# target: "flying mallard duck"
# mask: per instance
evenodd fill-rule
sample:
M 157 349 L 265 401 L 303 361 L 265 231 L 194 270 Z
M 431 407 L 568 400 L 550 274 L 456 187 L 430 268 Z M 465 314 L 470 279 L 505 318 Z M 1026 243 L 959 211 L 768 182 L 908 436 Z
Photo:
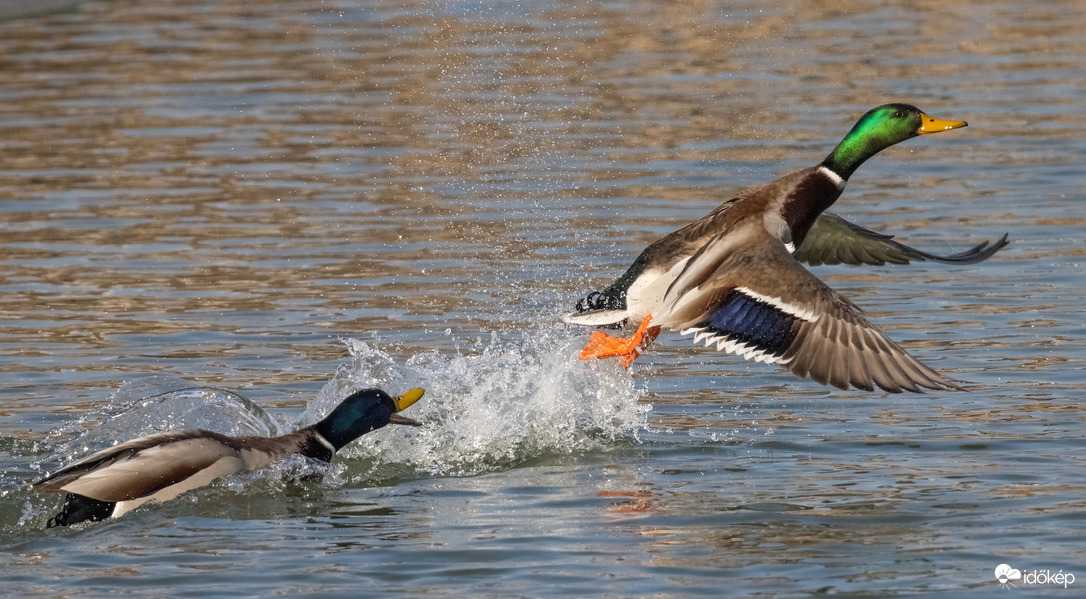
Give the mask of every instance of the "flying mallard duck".
M 567 323 L 612 328 L 639 321 L 637 332 L 627 340 L 596 331 L 583 351 L 581 359 L 621 357 L 627 367 L 664 327 L 744 358 L 784 365 L 797 375 L 845 389 L 851 385 L 868 391 L 877 386 L 889 392 L 960 388 L 957 384 L 917 361 L 867 321 L 862 311 L 800 265 L 800 259 L 809 263 L 883 264 L 927 260 L 966 265 L 987 259 L 1007 243 L 1006 235 L 990 246 L 986 242 L 961 253 L 945 257 L 921 252 L 837 217 L 821 214 L 840 196 L 850 175 L 866 160 L 885 148 L 916 136 L 965 127 L 967 122 L 934 119 L 910 104 L 887 104 L 868 111 L 820 165 L 794 172 L 725 202 L 705 217 L 657 241 L 644 250 L 624 274 L 602 292 L 594 292 L 577 302 L 576 312 L 562 316 Z
M 149 501 L 166 501 L 182 493 L 208 484 L 217 478 L 245 470 L 257 469 L 296 453 L 330 463 L 335 452 L 366 433 L 391 423 L 417 426 L 421 423 L 397 414 L 423 396 L 423 389 L 415 389 L 395 398 L 378 389 L 367 389 L 353 393 L 320 422 L 286 435 L 271 438 L 255 436 L 232 437 L 205 430 L 193 430 L 159 433 L 129 441 L 91 455 L 31 484 L 38 493 L 67 493 L 62 511 L 48 521 L 47 527 L 65 526 L 88 520 L 95 521 L 119 516 Z

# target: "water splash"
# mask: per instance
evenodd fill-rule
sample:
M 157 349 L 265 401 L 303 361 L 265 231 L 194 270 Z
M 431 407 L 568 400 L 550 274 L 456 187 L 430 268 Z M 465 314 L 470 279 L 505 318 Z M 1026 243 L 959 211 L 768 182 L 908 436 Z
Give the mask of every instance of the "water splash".
M 469 475 L 511 468 L 542 456 L 603 449 L 610 445 L 637 439 L 637 432 L 646 427 L 650 406 L 641 402 L 643 392 L 635 387 L 631 376 L 614 361 L 582 362 L 575 357 L 581 340 L 555 329 L 502 335 L 493 332 L 487 347 L 471 355 L 426 352 L 403 359 L 354 338 L 344 341 L 353 358 L 342 366 L 307 406 L 298 427 L 313 423 L 331 411 L 349 393 L 362 387 L 380 387 L 394 394 L 416 387 L 426 388 L 427 395 L 406 413 L 425 424 L 419 428 L 392 426 L 348 446 L 331 466 L 296 456 L 259 471 L 225 477 L 220 484 L 237 493 L 319 478 L 323 485 L 368 484 L 400 474 Z M 228 390 L 198 385 L 175 377 L 157 375 L 126 383 L 112 396 L 109 404 L 51 432 L 43 442 L 55 447 L 52 455 L 32 465 L 40 471 L 60 466 L 113 444 L 156 432 L 201 428 L 232 435 L 278 435 L 293 427 L 282 427 L 272 416 L 245 397 Z M 33 496 L 20 484 L 19 494 L 27 498 L 18 525 L 39 522 L 55 511 L 53 499 Z
M 149 434 L 170 430 L 207 429 L 229 435 L 276 435 L 318 421 L 355 389 L 377 386 L 395 394 L 417 386 L 428 390 L 424 400 L 411 407 L 406 414 L 425 423 L 422 428 L 392 427 L 379 434 L 369 435 L 344 450 L 346 457 L 365 458 L 373 465 L 396 462 L 429 474 L 473 474 L 511 467 L 544 454 L 565 454 L 593 449 L 637 437 L 638 431 L 647 426 L 648 405 L 640 402 L 644 392 L 636 388 L 632 377 L 614 361 L 583 362 L 575 358 L 581 338 L 570 337 L 562 328 L 492 334 L 488 345 L 473 354 L 425 352 L 404 359 L 354 338 L 344 341 L 352 357 L 308 404 L 297 425 L 284 427 L 252 401 L 233 391 L 195 384 L 176 377 L 157 375 L 126 383 L 112 395 L 109 404 L 51 432 L 44 441 L 57 449 L 40 463 L 64 464 L 107 446 Z
M 344 340 L 353 359 L 341 367 L 306 409 L 302 423 L 312 423 L 328 412 L 353 389 L 377 386 L 395 394 L 417 386 L 427 389 L 424 399 L 405 413 L 425 424 L 419 429 L 396 427 L 382 434 L 364 437 L 342 451 L 348 457 L 369 459 L 373 463 L 398 463 L 432 475 L 469 475 L 509 468 L 547 454 L 566 454 L 600 448 L 618 441 L 636 440 L 638 431 L 645 427 L 650 406 L 641 402 L 642 392 L 634 386 L 633 379 L 613 361 L 586 363 L 575 358 L 580 341 L 557 329 L 492 335 L 487 347 L 473 355 L 426 352 L 401 360 L 377 347 L 355 339 Z

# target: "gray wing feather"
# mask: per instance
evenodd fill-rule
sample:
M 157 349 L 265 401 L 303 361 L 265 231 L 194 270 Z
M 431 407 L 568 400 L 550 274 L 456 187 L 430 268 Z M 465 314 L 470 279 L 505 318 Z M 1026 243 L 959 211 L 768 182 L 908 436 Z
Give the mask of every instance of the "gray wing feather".
M 965 251 L 947 256 L 941 256 L 921 251 L 893 240 L 893 236 L 876 232 L 859 226 L 831 213 L 823 213 L 816 221 L 794 255 L 796 260 L 815 266 L 823 264 L 832 265 L 837 264 L 882 266 L 887 263 L 907 264 L 911 261 L 931 261 L 948 264 L 963 265 L 973 264 L 986 260 L 1009 243 L 1008 234 L 993 243 L 983 242 Z
M 136 439 L 93 454 L 31 484 L 32 488 L 41 493 L 66 491 L 105 501 L 128 501 L 149 495 L 160 489 L 185 479 L 225 458 L 236 459 L 239 471 L 243 465 L 240 457 L 240 448 L 234 439 L 214 432 L 198 430 L 162 433 Z

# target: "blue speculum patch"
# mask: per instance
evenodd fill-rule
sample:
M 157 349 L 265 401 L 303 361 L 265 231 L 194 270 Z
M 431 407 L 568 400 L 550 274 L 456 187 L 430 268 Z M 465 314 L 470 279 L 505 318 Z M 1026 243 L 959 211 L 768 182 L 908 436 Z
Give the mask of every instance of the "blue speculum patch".
M 732 290 L 717 310 L 697 326 L 727 338 L 776 356 L 781 356 L 787 350 L 795 336 L 793 324 L 797 318 L 768 303 L 751 297 L 738 290 Z

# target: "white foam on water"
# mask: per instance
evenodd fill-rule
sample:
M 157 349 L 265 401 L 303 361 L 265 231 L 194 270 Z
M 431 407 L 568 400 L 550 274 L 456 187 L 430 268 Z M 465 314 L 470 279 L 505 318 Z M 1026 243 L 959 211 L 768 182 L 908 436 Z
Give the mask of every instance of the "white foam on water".
M 342 366 L 309 405 L 301 424 L 310 424 L 329 412 L 344 397 L 357 388 L 379 387 L 395 395 L 419 386 L 426 390 L 425 397 L 403 413 L 424 423 L 420 428 L 392 425 L 366 436 L 339 452 L 348 458 L 366 458 L 377 464 L 398 463 L 432 475 L 468 475 L 506 469 L 547 454 L 568 454 L 636 440 L 638 431 L 646 427 L 650 405 L 641 402 L 643 391 L 635 387 L 632 377 L 613 360 L 584 362 L 576 358 L 584 338 L 571 338 L 563 329 L 492 334 L 488 346 L 472 354 L 425 352 L 402 360 L 374 345 L 355 339 L 344 340 L 353 359 Z

